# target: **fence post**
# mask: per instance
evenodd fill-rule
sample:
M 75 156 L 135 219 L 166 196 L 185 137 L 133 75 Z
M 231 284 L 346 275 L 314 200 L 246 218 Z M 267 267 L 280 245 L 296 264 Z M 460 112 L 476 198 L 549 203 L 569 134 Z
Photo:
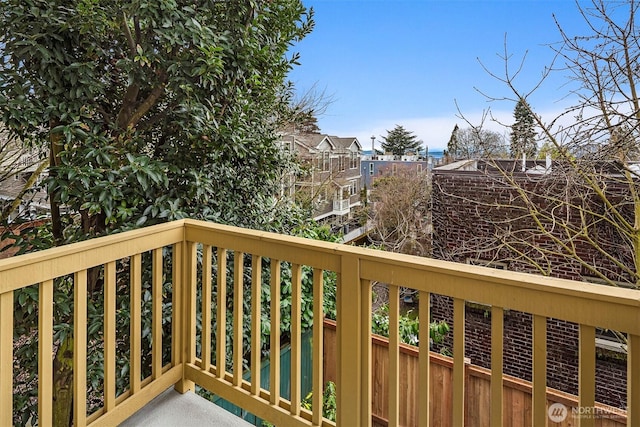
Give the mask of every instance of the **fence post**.
M 361 390 L 361 325 L 361 293 L 359 263 L 358 257 L 352 254 L 343 254 L 341 258 L 341 268 L 337 288 L 337 421 L 337 425 L 344 426 L 361 426 L 364 420 L 360 420 L 362 403 L 371 404 L 368 402 L 363 402 Z

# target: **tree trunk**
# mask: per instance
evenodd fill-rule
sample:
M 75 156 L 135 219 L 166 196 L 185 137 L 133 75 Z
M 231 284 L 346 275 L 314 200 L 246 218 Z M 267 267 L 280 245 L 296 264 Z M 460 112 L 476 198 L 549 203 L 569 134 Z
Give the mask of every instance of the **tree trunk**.
M 73 339 L 68 334 L 65 340 L 59 346 L 54 359 L 53 366 L 53 427 L 68 427 L 72 425 L 73 400 Z
M 56 246 L 60 245 L 63 240 L 63 231 L 59 204 L 55 199 L 57 192 L 48 192 L 51 212 L 52 230 Z M 60 165 L 60 160 L 59 155 L 62 150 L 62 138 L 61 134 L 54 134 L 50 132 L 50 159 L 49 163 L 50 167 L 49 172 L 49 177 L 55 177 L 57 173 L 56 167 Z M 58 123 L 52 120 L 50 123 L 50 129 L 53 129 Z

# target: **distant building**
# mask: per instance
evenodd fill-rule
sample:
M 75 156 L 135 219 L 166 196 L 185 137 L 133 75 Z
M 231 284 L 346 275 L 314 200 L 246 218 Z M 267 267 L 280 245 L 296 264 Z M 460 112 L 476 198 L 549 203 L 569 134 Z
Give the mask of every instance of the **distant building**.
M 360 160 L 362 147 L 356 137 L 340 137 L 323 134 L 291 134 L 282 136 L 281 140 L 283 145 L 297 156 L 302 166 L 302 171 L 294 176 L 290 176 L 287 191 L 300 203 L 309 205 L 313 212 L 313 219 L 333 225 L 341 225 L 350 221 L 354 215 L 352 209 L 360 205 L 361 176 L 360 169 Z
M 392 176 L 400 174 L 417 174 L 428 171 L 431 168 L 432 164 L 422 156 L 414 155 L 406 155 L 400 156 L 389 154 L 383 155 L 372 155 L 363 156 L 361 163 L 362 186 L 371 189 L 376 179 L 388 176 Z

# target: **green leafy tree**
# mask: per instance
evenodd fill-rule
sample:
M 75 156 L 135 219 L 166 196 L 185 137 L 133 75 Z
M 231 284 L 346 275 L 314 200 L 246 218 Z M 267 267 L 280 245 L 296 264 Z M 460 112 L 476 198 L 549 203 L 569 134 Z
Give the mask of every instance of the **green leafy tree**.
M 81 0 L 72 4 L 59 0 L 8 0 L 0 3 L 3 25 L 0 35 L 4 55 L 0 59 L 0 118 L 12 138 L 18 138 L 27 146 L 47 148 L 51 156 L 47 186 L 51 208 L 51 228 L 47 238 L 31 240 L 28 244 L 35 249 L 176 218 L 191 217 L 257 228 L 288 230 L 299 222 L 296 210 L 273 197 L 275 185 L 287 160 L 276 145 L 276 133 L 294 91 L 285 78 L 299 56 L 288 53 L 291 45 L 312 30 L 311 11 L 307 11 L 299 0 L 239 0 L 198 2 L 187 5 L 169 1 Z M 54 408 L 56 425 L 70 425 L 70 394 L 64 394 L 70 383 L 69 334 L 57 333 Z M 15 316 L 26 326 L 36 318 L 29 306 L 33 301 L 16 293 L 20 313 Z M 90 305 L 100 297 L 101 273 L 97 268 L 89 272 Z M 56 288 L 56 301 L 68 298 L 71 287 L 60 283 Z M 71 311 L 56 311 L 56 323 L 68 326 Z
M 421 149 L 423 142 L 417 139 L 413 132 L 406 130 L 402 125 L 396 125 L 392 130 L 387 131 L 387 137 L 382 137 L 383 141 L 381 145 L 382 149 L 386 152 L 390 152 L 394 155 L 403 155 L 409 152 L 418 153 Z
M 520 158 L 523 154 L 530 159 L 535 158 L 537 151 L 537 145 L 535 127 L 535 119 L 530 106 L 525 99 L 520 98 L 516 104 L 514 111 L 514 117 L 515 121 L 511 128 L 510 153 L 513 158 Z

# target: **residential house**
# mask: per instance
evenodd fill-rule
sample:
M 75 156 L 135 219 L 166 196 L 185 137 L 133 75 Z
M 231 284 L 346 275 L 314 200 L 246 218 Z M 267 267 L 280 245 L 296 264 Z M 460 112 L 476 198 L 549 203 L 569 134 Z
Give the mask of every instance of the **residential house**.
M 40 149 L 26 149 L 16 144 L 7 141 L 6 131 L 0 128 L 0 206 L 11 202 L 23 192 L 33 174 L 48 156 L 48 151 Z M 47 194 L 38 186 L 42 178 L 38 178 L 30 187 L 24 195 L 24 202 L 20 204 L 18 210 L 12 214 L 12 217 L 26 213 L 27 208 L 30 217 L 34 217 L 37 212 L 45 212 L 49 210 Z
M 361 182 L 360 161 L 362 147 L 356 137 L 340 137 L 323 134 L 291 134 L 282 136 L 283 145 L 293 152 L 301 161 L 302 169 L 292 180 L 289 192 L 300 202 L 309 204 L 313 210 L 313 219 L 333 225 L 340 226 L 350 221 L 353 216 L 353 209 L 361 204 L 360 197 Z

